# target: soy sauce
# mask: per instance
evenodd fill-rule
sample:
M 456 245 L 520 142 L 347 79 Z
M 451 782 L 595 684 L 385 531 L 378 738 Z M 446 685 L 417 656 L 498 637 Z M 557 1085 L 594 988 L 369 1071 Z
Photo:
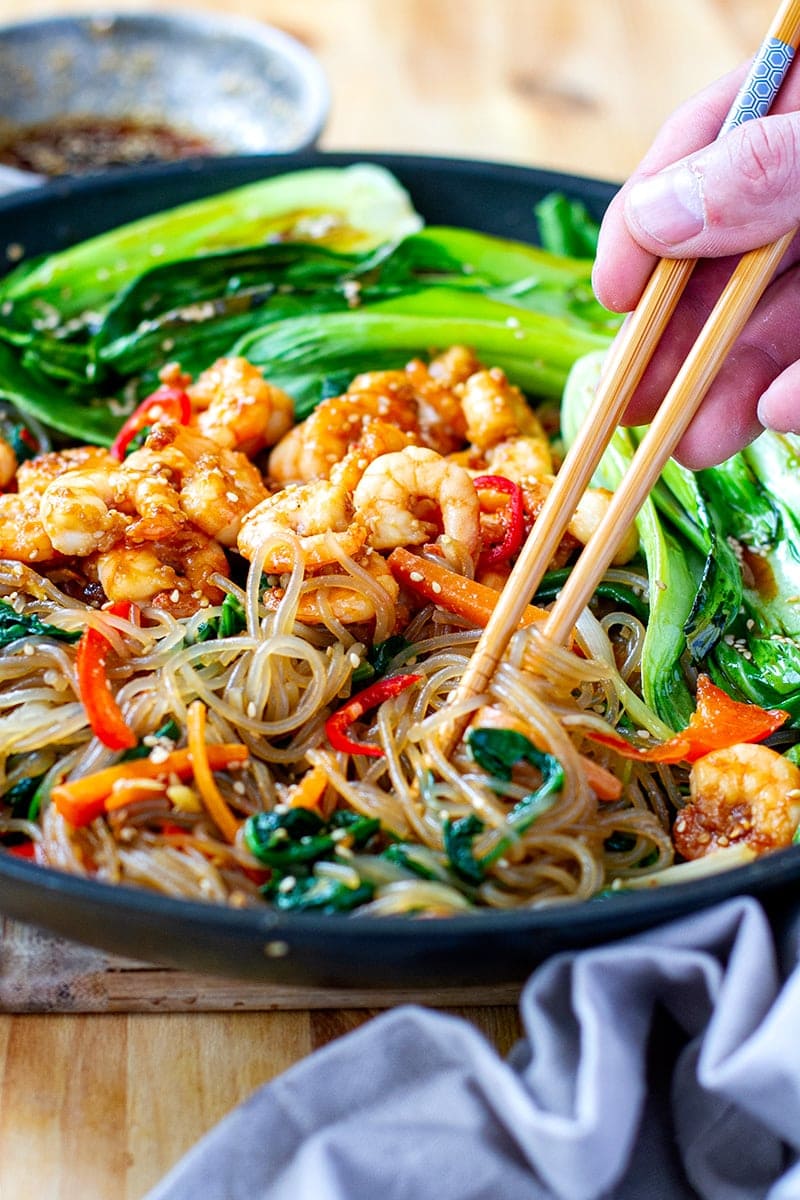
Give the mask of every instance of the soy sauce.
M 178 130 L 166 124 L 141 120 L 74 116 L 39 124 L 0 130 L 0 163 L 49 176 L 82 174 L 109 168 L 211 155 L 220 152 L 204 138 L 191 132 Z

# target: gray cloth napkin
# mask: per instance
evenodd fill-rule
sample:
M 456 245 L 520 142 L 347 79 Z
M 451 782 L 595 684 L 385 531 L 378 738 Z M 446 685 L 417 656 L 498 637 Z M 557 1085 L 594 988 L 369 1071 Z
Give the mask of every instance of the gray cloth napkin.
M 526 1037 L 505 1062 L 470 1022 L 412 1005 L 397 1008 L 322 1049 L 255 1093 L 198 1143 L 144 1200 L 491 1200 L 757 1200 L 800 1199 L 800 973 L 797 929 L 787 930 L 782 971 L 770 922 L 756 899 L 741 897 L 689 918 L 614 944 L 554 957 L 535 970 L 520 999 Z

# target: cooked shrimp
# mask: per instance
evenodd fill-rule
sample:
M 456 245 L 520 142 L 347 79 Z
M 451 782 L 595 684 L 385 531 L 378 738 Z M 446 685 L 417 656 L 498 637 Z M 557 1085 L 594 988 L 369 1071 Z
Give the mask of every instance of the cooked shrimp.
M 501 475 L 518 483 L 527 478 L 539 479 L 543 476 L 553 474 L 553 461 L 549 442 L 545 436 L 520 435 L 507 438 L 484 451 L 485 473 Z
M 262 501 L 244 517 L 238 536 L 238 549 L 245 558 L 252 560 L 267 540 L 291 534 L 298 538 L 307 567 L 322 566 L 336 561 L 340 551 L 352 556 L 361 549 L 366 539 L 366 528 L 363 521 L 354 513 L 352 496 L 345 487 L 328 480 L 317 480 L 311 483 L 291 485 Z M 278 544 L 267 554 L 262 569 L 269 573 L 278 574 L 292 569 L 293 557 L 290 546 Z
M 745 843 L 759 854 L 789 846 L 800 823 L 800 768 L 767 746 L 748 743 L 714 751 L 696 761 L 690 775 L 690 801 L 678 814 L 673 825 L 673 841 L 678 852 L 687 859 L 693 859 L 736 843 Z
M 457 384 L 464 383 L 472 375 L 480 371 L 482 367 L 471 348 L 455 344 L 431 359 L 428 368 L 430 376 L 437 382 L 447 388 L 455 388 Z
M 373 621 L 379 616 L 378 607 L 383 610 L 396 604 L 399 594 L 399 586 L 382 556 L 375 551 L 359 557 L 356 561 L 375 583 L 380 591 L 368 590 L 359 585 L 358 579 L 348 574 L 325 575 L 323 580 L 312 575 L 304 583 L 297 610 L 297 619 L 304 624 L 316 625 L 325 624 L 329 614 L 343 625 L 363 624 Z M 273 588 L 264 593 L 264 604 L 269 609 L 276 609 L 284 596 L 283 588 Z
M 458 388 L 466 424 L 466 437 L 469 442 L 480 450 L 485 451 L 507 439 L 524 435 L 547 444 L 546 436 L 536 414 L 530 407 L 520 389 L 510 383 L 502 370 L 497 368 L 475 372 Z
M 0 489 L 7 487 L 14 480 L 18 465 L 17 456 L 11 444 L 5 439 L 0 436 Z
M 105 448 L 86 445 L 41 454 L 20 464 L 17 471 L 17 488 L 20 493 L 42 495 L 50 483 L 65 473 L 80 468 L 114 470 L 120 465 Z
M 109 550 L 122 536 L 132 521 L 132 517 L 122 512 L 120 507 L 124 498 L 117 471 L 88 468 L 68 471 L 57 478 L 46 487 L 39 501 L 39 513 L 44 530 L 55 548 L 65 555 L 84 557 L 95 552 Z
M 348 491 L 353 491 L 370 463 L 382 455 L 399 451 L 415 443 L 411 435 L 384 421 L 375 419 L 366 424 L 359 440 L 352 445 L 342 460 L 334 466 L 330 474 L 331 481 L 346 487 Z
M 432 540 L 440 529 L 448 537 L 460 543 L 472 558 L 476 556 L 480 542 L 479 509 L 478 497 L 470 475 L 465 469 L 427 448 L 411 446 L 399 452 L 383 455 L 370 464 L 356 488 L 353 497 L 357 514 L 367 525 L 370 543 L 376 550 L 419 544 Z
M 60 557 L 45 529 L 39 515 L 39 496 L 11 492 L 0 495 L 0 557 L 26 563 L 50 562 Z
M 100 583 L 109 601 L 132 600 L 141 604 L 150 604 L 178 616 L 190 616 L 204 604 L 219 604 L 224 594 L 211 580 L 212 575 L 229 576 L 229 567 L 225 552 L 218 543 L 195 532 L 188 532 L 175 538 L 138 547 L 117 547 L 98 555 L 94 561 Z
M 612 499 L 612 493 L 605 488 L 589 488 L 581 497 L 574 515 L 567 527 L 567 532 L 553 560 L 553 566 L 563 565 L 579 544 L 585 545 L 600 523 Z M 535 521 L 542 506 L 553 485 L 554 476 L 548 475 L 536 480 L 526 478 L 521 481 L 526 515 Z M 628 529 L 612 561 L 616 565 L 621 565 L 629 561 L 637 552 L 639 545 L 638 533 L 634 523 Z
M 357 389 L 352 385 L 347 393 L 321 402 L 311 415 L 281 439 L 270 454 L 267 475 L 277 484 L 304 482 L 328 478 L 333 467 L 344 458 L 352 445 L 361 439 L 368 423 L 377 419 L 412 435 L 417 429 L 417 406 L 407 382 L 403 377 L 402 386 L 393 378 L 393 382 Z
M 220 449 L 216 455 L 201 455 L 183 477 L 179 499 L 182 510 L 195 526 L 225 546 L 234 547 L 244 516 L 268 496 L 259 469 L 242 454 Z
M 250 456 L 267 446 L 272 446 L 293 426 L 294 408 L 292 400 L 285 392 L 269 383 L 258 368 L 243 357 L 221 357 L 187 388 L 194 409 L 199 410 L 192 422 L 205 437 L 228 449 L 241 449 Z
M 455 451 L 464 441 L 466 426 L 460 398 L 454 390 L 432 375 L 428 366 L 420 358 L 409 361 L 403 370 L 369 372 L 356 376 L 347 392 L 389 391 L 410 396 L 416 408 L 416 429 L 419 434 L 417 442 L 444 455 Z

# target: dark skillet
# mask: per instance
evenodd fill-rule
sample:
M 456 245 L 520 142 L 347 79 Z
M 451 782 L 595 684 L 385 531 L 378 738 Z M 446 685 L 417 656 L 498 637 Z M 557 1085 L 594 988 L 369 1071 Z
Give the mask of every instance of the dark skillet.
M 245 979 L 335 987 L 407 987 L 502 983 L 522 980 L 537 962 L 560 950 L 613 940 L 745 892 L 760 896 L 778 915 L 792 903 L 800 877 L 800 849 L 792 848 L 725 874 L 690 883 L 540 911 L 490 912 L 438 920 L 386 919 L 278 914 L 270 910 L 242 911 L 171 899 L 141 890 L 108 886 L 40 868 L 0 854 L 0 910 L 9 916 L 128 957 L 199 971 L 215 972 Z M 614 192 L 612 184 L 521 167 L 405 156 L 315 155 L 304 157 L 247 158 L 145 168 L 91 180 L 54 182 L 41 190 L 0 200 L 0 243 L 24 246 L 26 255 L 52 251 L 148 213 L 276 173 L 308 165 L 343 165 L 368 158 L 389 167 L 409 189 L 416 206 L 429 222 L 469 226 L 500 235 L 535 240 L 534 203 L 549 191 L 560 190 L 584 201 L 598 217 Z

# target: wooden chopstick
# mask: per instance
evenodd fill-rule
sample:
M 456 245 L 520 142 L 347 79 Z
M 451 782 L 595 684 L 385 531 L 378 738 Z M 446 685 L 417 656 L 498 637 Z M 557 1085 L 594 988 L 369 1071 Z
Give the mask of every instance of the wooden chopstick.
M 606 512 L 574 566 L 544 624 L 544 634 L 557 643 L 568 639 L 581 612 L 591 598 L 622 540 L 704 398 L 711 384 L 797 233 L 794 229 L 770 245 L 750 252 L 742 257 L 707 320 L 640 444 L 621 484 L 614 494 Z
M 659 260 L 639 303 L 611 347 L 593 403 L 553 485 L 451 701 L 454 706 L 483 693 L 519 624 L 521 613 L 534 594 L 649 361 L 662 336 L 695 266 L 694 260 Z M 629 484 L 627 477 L 602 523 L 575 566 L 544 628 L 553 640 L 564 641 L 614 555 L 615 549 L 673 450 L 794 235 L 744 257 L 736 269 L 693 350 L 676 379 L 636 457 L 636 469 Z M 778 91 L 800 41 L 800 0 L 783 0 L 721 130 L 720 136 L 748 118 L 764 115 Z M 468 711 L 442 727 L 441 746 L 448 755 L 472 719 Z

